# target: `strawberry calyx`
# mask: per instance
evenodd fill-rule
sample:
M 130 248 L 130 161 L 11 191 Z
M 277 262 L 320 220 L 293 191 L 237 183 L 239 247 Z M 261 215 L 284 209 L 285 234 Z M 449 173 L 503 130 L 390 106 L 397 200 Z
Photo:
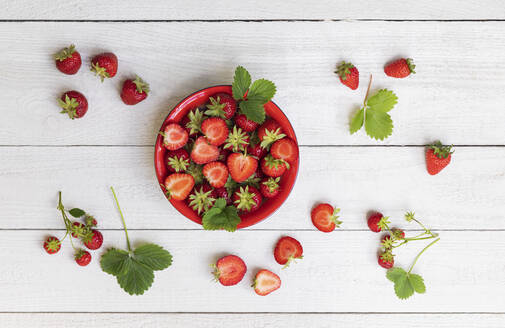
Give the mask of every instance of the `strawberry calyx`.
M 408 59 L 407 57 L 406 62 L 411 73 L 414 74 L 416 73 L 415 70 L 416 65 L 413 63 L 413 59 L 409 58 Z
M 394 255 L 391 250 L 392 249 L 387 249 L 387 250 L 383 252 L 380 256 L 381 259 L 385 262 L 390 262 L 394 261 Z
M 381 240 L 381 246 L 382 246 L 384 250 L 391 250 L 393 247 L 394 242 L 393 237 L 392 239 L 389 235 L 385 237 Z
M 75 51 L 75 45 L 72 44 L 68 47 L 64 48 L 54 55 L 54 59 L 60 61 L 60 62 L 72 57 L 72 56 Z
M 77 249 L 74 255 L 74 258 L 77 260 L 81 259 L 82 257 L 88 253 L 88 252 L 81 248 L 82 249 Z
M 199 189 L 195 188 L 194 193 L 189 196 L 189 206 L 199 214 L 208 211 L 213 205 L 215 201 L 215 198 L 211 197 L 212 189 L 208 191 L 204 191 L 201 185 Z
M 101 81 L 102 82 L 103 82 L 105 78 L 110 78 L 110 74 L 107 72 L 106 68 L 99 66 L 99 64 L 97 63 L 92 63 L 91 66 L 91 72 L 92 70 L 95 74 L 95 75 L 100 77 Z
M 189 122 L 186 124 L 186 128 L 190 129 L 190 135 L 197 134 L 195 133 L 201 132 L 201 125 L 203 121 L 204 116 L 203 118 L 204 113 L 197 108 L 195 111 L 190 111 L 188 115 Z
M 209 98 L 210 104 L 207 104 L 206 106 L 208 110 L 205 111 L 205 114 L 209 116 L 218 117 L 225 119 L 226 119 L 224 110 L 223 110 L 226 105 L 225 103 L 221 103 L 220 100 L 221 100 L 219 96 L 217 98 L 211 97 Z
M 283 269 L 284 269 L 288 268 L 291 263 L 296 263 L 296 260 L 300 260 L 303 259 L 303 255 L 302 255 L 298 257 L 291 256 L 289 257 L 286 263 L 282 268 Z
M 82 224 L 77 222 L 73 222 L 70 228 L 71 235 L 75 238 L 77 238 L 85 236 L 89 230 L 88 230 L 86 226 Z
M 378 227 L 382 230 L 389 230 L 389 226 L 388 226 L 390 222 L 389 219 L 389 217 L 385 217 L 383 216 L 377 224 Z
M 72 98 L 67 95 L 65 95 L 65 101 L 58 99 L 58 104 L 63 110 L 59 112 L 62 113 L 67 113 L 69 117 L 69 118 L 73 119 L 77 117 L 76 110 L 79 105 L 80 105 L 78 101 L 74 98 Z
M 432 150 L 433 150 L 434 155 L 438 157 L 439 158 L 446 158 L 453 153 L 455 152 L 452 148 L 453 146 L 446 145 L 442 145 L 441 141 L 436 141 L 433 145 L 429 145 L 428 148 Z
M 50 252 L 56 252 L 60 249 L 61 245 L 61 243 L 59 239 L 55 237 L 48 237 L 44 245 L 47 251 Z
M 203 166 L 201 165 L 196 164 L 192 162 L 190 164 L 189 162 L 189 167 L 187 168 L 186 173 L 189 174 L 193 177 L 196 186 L 197 185 L 202 183 L 204 179 L 203 170 Z
M 176 171 L 177 173 L 182 172 L 187 170 L 189 165 L 189 159 L 184 159 L 183 157 L 173 156 L 168 159 L 168 165 Z
M 413 212 L 406 212 L 404 216 L 407 222 L 410 222 L 414 220 L 415 218 L 415 213 Z
M 94 217 L 87 214 L 85 216 L 85 225 L 88 227 L 95 227 L 97 224 L 97 222 L 95 218 Z
M 249 142 L 248 141 L 248 137 L 245 131 L 244 133 L 241 128 L 237 128 L 237 126 L 234 126 L 232 130 L 229 134 L 228 137 L 225 142 L 224 148 L 226 149 L 231 148 L 232 152 L 236 152 L 245 150 Z
M 143 93 L 145 92 L 146 94 L 150 92 L 149 85 L 149 84 L 144 81 L 138 76 L 136 76 L 136 79 L 132 81 L 136 86 L 136 89 L 138 93 Z
M 233 203 L 235 203 L 238 210 L 244 210 L 248 211 L 257 203 L 254 199 L 255 194 L 250 192 L 249 191 L 249 186 L 245 186 L 245 187 L 241 186 L 238 191 L 235 192 L 238 197 L 238 199 Z
M 214 277 L 214 281 L 218 283 L 221 273 L 219 269 L 216 264 L 213 263 L 209 266 L 213 269 L 212 273 Z
M 286 161 L 282 159 L 277 159 L 272 156 L 269 154 L 264 158 L 265 162 L 265 165 L 269 168 L 273 168 L 277 169 L 279 166 L 284 165 L 285 165 L 288 170 L 290 168 L 290 164 Z
M 338 74 L 341 79 L 345 81 L 351 73 L 350 70 L 355 67 L 352 63 L 348 63 L 344 61 L 336 68 L 338 69 L 334 72 L 337 74 Z
M 329 218 L 330 221 L 334 223 L 336 227 L 340 227 L 340 226 L 343 222 L 339 220 L 338 221 L 339 216 L 338 213 L 340 212 L 340 208 L 335 208 L 332 214 Z
M 265 135 L 262 140 L 260 144 L 261 147 L 267 149 L 276 141 L 281 139 L 285 137 L 286 135 L 282 133 L 280 133 L 281 129 L 282 128 L 277 128 L 275 131 L 267 129 L 265 129 Z
M 268 189 L 271 194 L 279 188 L 279 185 L 280 177 L 275 178 L 271 177 L 268 180 L 263 182 L 262 184 L 266 186 Z

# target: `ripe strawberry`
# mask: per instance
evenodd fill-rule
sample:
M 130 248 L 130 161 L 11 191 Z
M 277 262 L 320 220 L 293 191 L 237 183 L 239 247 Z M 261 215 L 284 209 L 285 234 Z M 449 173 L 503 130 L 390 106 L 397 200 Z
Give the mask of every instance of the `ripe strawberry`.
M 115 76 L 117 72 L 118 66 L 118 60 L 115 54 L 111 53 L 102 53 L 92 58 L 91 63 L 91 71 L 95 71 L 95 75 L 99 76 L 102 82 L 103 82 L 105 78 L 111 78 Z
M 408 76 L 412 73 L 413 74 L 415 74 L 415 66 L 412 59 L 408 58 L 407 59 L 401 58 L 385 66 L 384 70 L 385 74 L 391 77 L 400 78 L 404 78 Z
M 228 156 L 227 163 L 228 169 L 231 176 L 233 180 L 240 183 L 248 179 L 252 175 L 253 175 L 256 170 L 258 165 L 258 161 L 254 158 L 245 154 L 239 153 L 233 153 Z
M 452 146 L 448 146 L 442 145 L 440 141 L 438 141 L 434 144 L 427 147 L 426 154 L 426 164 L 427 170 L 430 175 L 436 175 L 450 163 L 451 159 L 451 154 L 455 151 L 452 150 Z
M 231 200 L 230 194 L 229 196 L 227 189 L 224 187 L 220 187 L 222 188 L 218 188 L 214 189 L 215 194 L 216 196 L 216 198 L 224 198 L 226 201 L 227 205 L 231 205 L 232 201 Z
M 282 127 L 273 119 L 269 119 L 262 124 L 258 129 L 258 138 L 260 139 L 262 147 L 268 149 L 274 142 L 283 138 L 286 136 L 283 132 Z
M 90 263 L 92 258 L 90 253 L 89 252 L 82 249 L 81 249 L 77 251 L 75 255 L 75 260 L 78 265 L 82 266 L 86 266 Z
M 103 242 L 103 236 L 101 232 L 97 230 L 92 229 L 89 233 L 82 238 L 82 240 L 84 244 L 88 249 L 95 250 L 101 247 L 101 246 Z
M 238 284 L 243 278 L 247 270 L 247 267 L 243 260 L 239 257 L 234 255 L 229 255 L 221 258 L 213 265 L 214 269 L 213 273 L 216 279 L 224 286 L 230 286 Z
M 185 128 L 188 133 L 190 137 L 197 136 L 201 130 L 201 125 L 204 118 L 203 112 L 199 109 L 197 108 L 192 110 L 185 116 L 184 116 L 180 122 L 181 126 Z
M 285 236 L 280 239 L 277 243 L 274 250 L 274 255 L 276 262 L 286 267 L 295 259 L 303 259 L 303 248 L 299 241 L 291 237 Z
M 368 218 L 367 223 L 370 230 L 377 233 L 381 231 L 382 230 L 381 227 L 378 226 L 378 224 L 383 217 L 383 214 L 379 212 L 377 212 L 373 214 Z
M 54 254 L 58 252 L 61 248 L 61 243 L 59 239 L 57 237 L 51 236 L 46 239 L 43 245 L 43 246 L 47 253 L 52 254 Z
M 232 130 L 229 134 L 226 140 L 226 144 L 222 147 L 225 149 L 235 152 L 243 151 L 247 146 L 249 143 L 250 139 L 248 135 L 240 128 L 236 128 L 238 127 L 234 125 Z
M 209 182 L 212 187 L 219 188 L 225 185 L 229 175 L 227 166 L 221 162 L 210 162 L 203 167 L 203 173 L 206 178 Z
M 271 147 L 271 155 L 275 158 L 284 160 L 290 163 L 292 163 L 298 159 L 298 147 L 296 143 L 291 139 L 286 137 L 282 139 L 275 142 Z
M 244 187 L 242 186 L 233 193 L 232 199 L 233 203 L 241 213 L 248 213 L 256 211 L 260 207 L 262 199 L 261 193 L 257 189 L 252 186 L 246 186 Z
M 401 229 L 397 228 L 394 228 L 392 231 L 392 232 L 396 239 L 404 239 L 405 237 L 405 232 Z
M 248 144 L 250 145 L 247 147 L 247 151 L 250 155 L 255 157 L 258 159 L 260 159 L 264 157 L 267 153 L 267 149 L 261 147 L 260 143 L 258 143 L 255 145 Z
M 263 196 L 267 198 L 272 198 L 278 195 L 280 191 L 279 183 L 280 179 L 279 177 L 276 178 L 270 177 L 262 180 L 260 184 L 260 190 Z
M 184 200 L 188 196 L 192 189 L 194 185 L 194 179 L 192 175 L 184 173 L 175 173 L 170 175 L 165 179 L 165 183 L 164 185 L 166 192 L 165 192 L 169 199 L 180 200 Z
M 272 272 L 266 269 L 262 269 L 256 274 L 254 282 L 252 286 L 253 286 L 256 293 L 261 296 L 265 296 L 278 289 L 281 287 L 281 280 L 279 276 Z
M 127 79 L 123 84 L 120 96 L 123 101 L 126 105 L 134 105 L 146 99 L 150 90 L 149 85 L 145 82 L 137 75 L 135 80 Z
M 185 146 L 188 141 L 189 137 L 188 132 L 177 123 L 172 123 L 167 125 L 164 129 L 164 131 L 159 133 L 164 137 L 163 143 L 166 148 L 170 150 L 176 150 Z
M 210 118 L 206 119 L 202 122 L 201 129 L 202 133 L 206 136 L 210 144 L 217 146 L 219 146 L 225 142 L 229 134 L 229 130 L 228 127 L 223 119 L 215 117 Z
M 387 252 L 383 252 L 378 258 L 378 264 L 382 267 L 386 269 L 389 269 L 393 267 L 394 265 L 394 259 L 393 254 L 389 251 L 385 251 Z
M 81 57 L 79 53 L 75 50 L 75 46 L 73 44 L 68 47 L 61 50 L 61 51 L 54 55 L 56 66 L 62 73 L 70 75 L 76 74 L 80 68 L 82 63 Z
M 77 238 L 84 235 L 85 234 L 87 229 L 86 228 L 82 223 L 78 222 L 73 222 L 71 228 L 71 235 L 72 237 Z
M 167 152 L 166 157 L 167 169 L 169 173 L 176 173 L 183 172 L 187 170 L 189 166 L 189 162 L 190 158 L 188 153 L 185 149 L 181 148 L 179 149 Z
M 219 155 L 217 160 L 226 163 L 228 157 L 231 152 L 230 150 L 224 148 L 220 148 L 219 151 Z
M 385 235 L 381 240 L 381 245 L 386 249 L 391 249 L 391 247 L 392 239 L 390 235 Z
M 205 137 L 199 137 L 195 142 L 190 156 L 193 161 L 197 164 L 205 164 L 216 160 L 219 156 L 219 149 L 214 145 L 209 144 Z
M 213 206 L 216 199 L 216 194 L 214 190 L 210 185 L 205 183 L 194 187 L 191 193 L 187 199 L 188 206 L 194 210 L 198 215 L 200 215 L 208 210 Z
M 86 227 L 93 227 L 97 226 L 97 221 L 93 216 L 87 215 L 85 217 L 85 223 Z
M 338 75 L 340 79 L 341 83 L 353 90 L 357 89 L 359 85 L 359 72 L 357 68 L 351 63 L 347 63 L 344 61 L 337 67 L 337 71 L 334 72 L 338 74 Z
M 270 154 L 266 156 L 261 160 L 261 166 L 263 173 L 267 175 L 267 176 L 276 177 L 283 175 L 287 168 L 289 164 L 283 160 L 273 158 Z
M 311 218 L 312 222 L 317 229 L 323 232 L 329 232 L 334 231 L 335 227 L 339 227 L 342 222 L 338 220 L 339 216 L 337 215 L 340 210 L 339 208 L 335 209 L 332 205 L 326 203 L 322 203 L 313 208 L 311 212 Z
M 250 132 L 255 131 L 259 124 L 251 120 L 247 119 L 246 115 L 242 114 L 240 114 L 235 117 L 235 124 L 243 130 L 247 132 Z
M 231 119 L 236 112 L 237 104 L 231 95 L 224 93 L 219 93 L 209 98 L 210 104 L 206 105 L 207 109 L 205 112 L 206 115 L 223 118 L 224 119 Z
M 88 109 L 88 103 L 86 97 L 78 91 L 72 90 L 73 91 L 68 91 L 64 93 L 58 101 L 59 105 L 63 110 L 59 113 L 67 113 L 70 119 L 80 118 L 83 117 L 86 113 Z

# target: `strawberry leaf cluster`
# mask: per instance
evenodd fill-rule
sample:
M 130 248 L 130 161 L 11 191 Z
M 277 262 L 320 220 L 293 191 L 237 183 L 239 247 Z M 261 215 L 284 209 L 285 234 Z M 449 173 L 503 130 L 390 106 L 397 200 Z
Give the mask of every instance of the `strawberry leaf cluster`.
M 388 279 L 394 283 L 394 289 L 396 294 L 398 298 L 403 299 L 407 299 L 415 293 L 413 292 L 421 293 L 425 293 L 426 289 L 423 278 L 419 275 L 410 273 L 399 267 L 395 267 L 388 270 L 386 276 Z
M 202 218 L 202 224 L 205 230 L 219 230 L 223 229 L 227 231 L 232 232 L 236 230 L 238 225 L 241 221 L 241 220 L 237 212 L 237 208 L 231 205 L 227 206 L 225 198 L 218 198 L 215 202 L 213 207 L 207 211 L 205 213 Z

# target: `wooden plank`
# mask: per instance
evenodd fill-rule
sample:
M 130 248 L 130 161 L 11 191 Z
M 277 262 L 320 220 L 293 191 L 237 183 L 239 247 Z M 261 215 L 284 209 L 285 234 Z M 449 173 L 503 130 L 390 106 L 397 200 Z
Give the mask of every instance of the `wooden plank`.
M 503 214 L 505 210 L 505 174 L 503 164 L 505 147 L 467 147 L 457 148 L 450 166 L 436 176 L 427 175 L 424 165 L 424 149 L 420 147 L 302 147 L 300 169 L 295 187 L 287 202 L 270 218 L 254 226 L 253 229 L 314 229 L 310 220 L 310 209 L 317 202 L 329 202 L 342 207 L 343 229 L 367 229 L 365 217 L 369 210 L 381 210 L 404 228 L 414 228 L 403 223 L 403 212 L 414 209 L 428 226 L 437 229 L 505 229 Z M 64 205 L 81 207 L 96 215 L 102 228 L 118 229 L 122 227 L 108 187 L 112 185 L 116 188 L 130 228 L 135 229 L 198 229 L 202 227 L 184 218 L 166 201 L 155 179 L 152 161 L 153 149 L 148 147 L 4 147 L 0 151 L 0 212 L 5 219 L 0 221 L 0 228 L 6 229 L 33 228 L 55 229 L 64 228 L 56 208 L 58 190 L 63 190 Z
M 0 19 L 59 19 L 68 20 L 72 19 L 139 20 L 180 20 L 195 19 L 199 20 L 250 19 L 445 19 L 505 19 L 505 8 L 500 0 L 468 1 L 441 1 L 430 0 L 421 2 L 417 1 L 407 1 L 399 2 L 391 0 L 381 1 L 380 4 L 367 1 L 336 1 L 326 0 L 314 2 L 273 0 L 269 1 L 257 0 L 240 3 L 230 0 L 220 1 L 218 6 L 207 1 L 189 0 L 180 0 L 166 1 L 158 0 L 141 3 L 130 0 L 110 0 L 101 4 L 98 11 L 95 3 L 91 1 L 80 1 L 72 0 L 59 3 L 48 0 L 35 1 L 21 0 L 14 2 L 5 1 Z
M 414 271 L 422 274 L 427 285 L 427 292 L 402 301 L 394 295 L 392 283 L 385 278 L 385 270 L 378 266 L 376 257 L 380 236 L 369 231 L 352 231 L 329 234 L 313 231 L 284 232 L 278 231 L 241 231 L 236 233 L 197 231 L 139 231 L 129 232 L 134 245 L 147 241 L 162 245 L 174 255 L 173 267 L 157 273 L 152 287 L 144 296 L 133 297 L 121 290 L 113 277 L 102 272 L 98 265 L 97 255 L 88 267 L 78 267 L 73 261 L 71 248 L 67 240 L 59 255 L 46 255 L 41 246 L 46 235 L 62 233 L 53 231 L 0 231 L 2 262 L 0 269 L 0 284 L 5 287 L 0 294 L 2 312 L 34 311 L 119 312 L 359 312 L 469 312 L 505 312 L 503 297 L 505 286 L 503 279 L 505 248 L 505 231 L 476 231 L 442 232 L 440 243 L 423 254 Z M 237 286 L 226 288 L 212 281 L 209 265 L 219 257 L 230 252 L 242 256 L 249 269 L 243 281 Z M 272 249 L 279 237 L 287 234 L 299 239 L 304 247 L 304 258 L 283 271 L 273 258 Z M 283 282 L 281 289 L 266 297 L 258 297 L 250 287 L 254 274 L 262 267 L 278 273 Z M 104 231 L 104 247 L 126 247 L 124 233 L 120 231 Z M 397 266 L 407 267 L 423 245 L 413 245 L 396 255 Z
M 2 75 L 0 82 L 3 92 L 0 127 L 0 145 L 153 145 L 158 128 L 170 109 L 188 94 L 207 86 L 231 82 L 234 68 L 239 64 L 245 65 L 255 77 L 264 77 L 276 82 L 278 90 L 275 100 L 289 117 L 302 145 L 425 144 L 439 137 L 447 143 L 477 145 L 482 144 L 503 144 L 505 113 L 500 106 L 505 85 L 505 68 L 500 62 L 505 49 L 505 25 L 501 22 L 414 22 L 232 22 L 210 23 L 195 22 L 173 23 L 0 23 L 0 68 Z M 369 73 L 374 75 L 374 89 L 388 87 L 399 95 L 399 103 L 392 112 L 395 128 L 393 136 L 383 142 L 373 141 L 361 132 L 351 136 L 348 131 L 348 119 L 363 100 Z M 153 92 L 145 102 L 132 108 L 124 106 L 118 96 L 121 81 L 135 72 L 151 83 Z M 64 90 L 78 89 L 89 97 L 90 110 L 84 119 L 73 121 L 58 113 L 55 100 Z M 102 84 L 87 69 L 89 57 L 103 50 L 113 50 L 120 58 L 120 72 L 117 77 Z M 65 76 L 56 70 L 50 55 L 70 42 L 75 42 L 85 59 L 85 64 L 77 76 Z M 418 74 L 403 80 L 387 78 L 382 71 L 384 63 L 397 56 L 411 56 L 416 60 Z M 361 70 L 362 82 L 359 90 L 353 92 L 341 85 L 333 72 L 336 63 L 344 59 L 353 61 Z
M 490 328 L 502 328 L 505 315 L 501 314 L 263 314 L 167 314 L 128 314 L 124 313 L 106 314 L 97 313 L 89 314 L 80 313 L 62 314 L 58 313 L 38 314 L 7 313 L 9 314 L 0 314 L 0 321 L 4 328 L 17 328 L 21 325 L 29 327 L 50 328 L 57 326 L 64 322 L 68 325 L 77 328 L 97 327 L 102 326 L 113 328 L 141 327 L 145 328 L 167 326 L 174 328 L 192 327 L 197 328 L 205 328 L 218 326 L 224 328 L 234 328 L 238 326 L 246 328 L 264 327 L 269 326 L 280 328 L 310 327 L 329 328 L 337 325 L 345 327 L 364 328 L 374 327 L 379 322 L 387 322 L 388 327 L 395 328 L 402 328 L 407 324 L 411 328 L 444 327 L 476 328 L 484 326 Z

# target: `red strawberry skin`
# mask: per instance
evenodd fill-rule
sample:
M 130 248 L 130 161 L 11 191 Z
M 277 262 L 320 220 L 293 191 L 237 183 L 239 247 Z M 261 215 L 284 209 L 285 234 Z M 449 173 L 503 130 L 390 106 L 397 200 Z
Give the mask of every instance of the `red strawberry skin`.
M 278 241 L 274 250 L 274 257 L 277 262 L 282 265 L 286 265 L 292 259 L 301 259 L 303 256 L 303 248 L 299 241 L 289 236 L 285 236 Z
M 204 134 L 207 138 L 210 144 L 217 146 L 222 145 L 226 140 L 229 134 L 229 130 L 224 120 L 220 118 L 214 117 L 206 119 L 202 122 L 201 129 Z
M 252 175 L 253 175 L 257 168 L 258 164 L 257 160 L 251 156 L 245 155 L 241 153 L 233 153 L 228 156 L 227 163 L 228 169 L 233 180 L 240 183 L 248 179 Z
M 226 93 L 219 93 L 213 96 L 215 98 L 219 97 L 220 99 L 220 103 L 225 105 L 223 109 L 225 116 L 226 119 L 231 119 L 234 115 L 236 111 L 237 105 L 237 104 L 234 98 L 230 95 Z
M 169 173 L 174 173 L 183 171 L 178 167 L 174 167 L 170 165 L 170 159 L 176 159 L 177 162 L 187 162 L 189 166 L 189 162 L 190 158 L 188 153 L 185 149 L 181 148 L 176 150 L 167 152 L 166 157 L 167 169 Z
M 60 240 L 56 237 L 51 236 L 46 239 L 43 245 L 44 248 L 48 254 L 54 254 L 58 252 L 61 248 L 61 244 Z
M 406 59 L 405 58 L 401 58 L 387 65 L 384 69 L 385 74 L 391 77 L 400 78 L 404 78 L 415 72 L 414 70 L 415 66 L 410 58 Z
M 215 268 L 214 275 L 223 286 L 232 286 L 238 284 L 242 280 L 244 276 L 247 271 L 247 267 L 244 261 L 240 257 L 233 255 L 229 255 L 219 259 L 216 263 Z
M 283 162 L 271 165 L 269 164 L 268 159 L 270 155 L 265 156 L 261 161 L 261 168 L 264 174 L 271 177 L 278 177 L 282 176 L 287 169 L 285 162 L 284 164 Z
M 336 73 L 339 75 L 339 80 L 340 78 L 341 83 L 353 90 L 357 89 L 359 85 L 359 72 L 358 70 L 353 64 L 349 63 L 343 62 L 337 69 Z
M 207 164 L 203 167 L 203 173 L 209 182 L 212 187 L 217 188 L 224 187 L 228 178 L 228 169 L 226 165 L 221 162 L 211 162 Z
M 380 255 L 378 258 L 378 264 L 382 267 L 386 269 L 391 269 L 394 265 L 394 259 L 390 261 L 385 261 Z
M 449 164 L 451 160 L 451 154 L 450 154 L 445 158 L 440 158 L 436 156 L 433 149 L 427 149 L 426 152 L 426 164 L 427 170 L 430 175 L 435 175 L 437 174 Z
M 270 177 L 269 178 L 265 178 L 261 180 L 260 185 L 260 190 L 262 195 L 267 198 L 273 198 L 277 196 L 280 192 L 280 186 L 276 183 L 272 184 L 271 182 L 274 178 Z M 273 188 L 270 187 L 271 183 L 273 186 Z
M 235 124 L 243 130 L 243 131 L 250 132 L 255 131 L 259 124 L 251 120 L 248 120 L 245 114 L 240 114 L 235 117 Z
M 280 288 L 281 286 L 281 280 L 279 276 L 274 273 L 270 271 L 265 269 L 261 269 L 256 274 L 253 286 L 256 293 L 261 296 L 265 296 Z
M 231 205 L 232 203 L 232 201 L 230 196 L 228 193 L 227 189 L 223 187 L 219 188 L 215 188 L 214 190 L 216 198 L 224 198 L 226 201 L 227 205 Z
M 80 68 L 82 64 L 82 61 L 80 53 L 74 49 L 73 48 L 73 46 L 71 46 L 72 49 L 68 48 L 63 49 L 66 50 L 68 54 L 68 57 L 62 60 L 56 59 L 55 62 L 57 69 L 63 73 L 68 75 L 72 75 L 77 73 Z
M 105 69 L 105 72 L 109 75 L 105 77 L 111 78 L 115 76 L 117 72 L 118 68 L 118 59 L 116 55 L 112 53 L 108 52 L 107 53 L 103 53 L 95 56 L 91 61 L 92 65 L 94 65 Z
M 75 257 L 75 260 L 78 265 L 82 266 L 86 266 L 90 263 L 92 258 L 90 253 L 87 251 L 81 251 L 83 252 L 78 252 Z
M 121 91 L 121 95 L 120 95 L 123 102 L 127 105 L 134 105 L 146 99 L 148 95 L 148 93 L 144 91 L 145 92 L 139 92 L 135 83 L 131 79 L 127 79 L 124 83 Z
M 244 209 L 239 209 L 239 212 L 243 214 L 246 213 L 251 213 L 259 209 L 261 205 L 262 199 L 263 199 L 260 192 L 255 188 L 252 186 L 247 186 L 247 192 L 251 194 L 251 197 L 254 202 L 250 209 L 242 208 Z M 240 190 L 238 187 L 232 197 L 232 201 L 237 207 L 240 200 L 240 195 L 239 197 Z
M 66 101 L 66 96 L 68 96 L 71 100 L 72 98 L 77 101 L 78 105 L 75 109 L 75 112 L 71 111 L 65 111 L 65 113 L 67 113 L 71 119 L 84 117 L 83 116 L 87 113 L 88 107 L 88 102 L 85 96 L 81 93 L 77 91 L 73 90 L 72 91 L 68 91 L 63 94 L 60 99 L 64 102 Z
M 91 239 L 85 242 L 84 243 L 84 244 L 87 248 L 91 250 L 95 250 L 100 248 L 103 242 L 103 236 L 101 232 L 97 230 L 92 229 L 91 232 L 92 234 Z
M 197 164 L 205 164 L 216 160 L 219 156 L 219 150 L 216 145 L 211 145 L 206 139 L 205 137 L 199 137 L 195 142 L 190 156 L 193 161 Z
M 286 137 L 282 139 L 275 142 L 272 146 L 270 152 L 273 157 L 278 159 L 282 159 L 290 163 L 295 162 L 298 158 L 298 147 L 296 143 L 291 139 Z
M 261 141 L 263 141 L 263 140 L 266 135 L 266 130 L 273 132 L 280 131 L 277 133 L 282 134 L 283 130 L 281 126 L 275 120 L 271 119 L 270 119 L 266 121 L 258 128 L 258 136 Z
M 262 147 L 261 146 L 259 142 L 258 144 L 254 145 L 249 144 L 248 147 L 247 152 L 251 155 L 259 159 L 263 158 L 267 153 L 267 149 L 266 149 Z
M 381 229 L 378 225 L 379 221 L 382 219 L 383 215 L 382 213 L 377 212 L 373 214 L 368 218 L 367 223 L 370 230 L 377 233 L 381 231 Z
M 331 216 L 333 215 L 334 211 L 334 207 L 326 203 L 322 203 L 313 208 L 311 212 L 311 219 L 314 226 L 319 230 L 323 232 L 331 232 L 335 230 L 336 224 L 335 222 L 331 220 Z

